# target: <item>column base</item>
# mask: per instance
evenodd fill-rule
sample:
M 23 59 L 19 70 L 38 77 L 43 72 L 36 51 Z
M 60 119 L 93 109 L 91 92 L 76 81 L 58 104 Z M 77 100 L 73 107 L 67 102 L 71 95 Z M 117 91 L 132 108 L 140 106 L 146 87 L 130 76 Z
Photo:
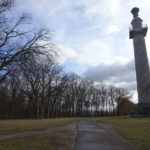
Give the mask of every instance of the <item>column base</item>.
M 144 116 L 148 115 L 149 117 L 150 113 L 150 104 L 144 103 L 138 103 L 136 110 L 136 114 L 139 115 L 144 115 Z

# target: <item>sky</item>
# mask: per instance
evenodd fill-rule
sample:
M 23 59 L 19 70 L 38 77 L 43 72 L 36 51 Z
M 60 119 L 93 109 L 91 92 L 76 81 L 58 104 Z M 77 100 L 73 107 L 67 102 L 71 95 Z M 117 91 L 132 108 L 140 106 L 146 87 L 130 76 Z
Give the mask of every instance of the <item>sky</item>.
M 109 84 L 113 84 L 116 86 L 128 89 L 133 95 L 133 101 L 137 103 L 136 81 L 134 63 L 133 43 L 129 38 L 129 26 L 131 26 L 131 22 L 133 17 L 130 12 L 133 7 L 140 7 L 140 12 L 139 14 L 142 19 L 144 24 L 150 25 L 150 0 L 24 0 L 16 0 L 16 5 L 15 10 L 17 14 L 21 14 L 23 12 L 27 13 L 31 15 L 34 26 L 38 26 L 44 27 L 50 29 L 53 35 L 51 40 L 60 48 L 59 53 L 58 60 L 59 64 L 63 65 L 66 72 L 73 72 L 78 74 L 86 78 L 91 79 L 97 82 L 102 81 L 102 80 Z M 150 57 L 150 35 L 149 31 L 146 38 L 147 46 L 148 57 Z

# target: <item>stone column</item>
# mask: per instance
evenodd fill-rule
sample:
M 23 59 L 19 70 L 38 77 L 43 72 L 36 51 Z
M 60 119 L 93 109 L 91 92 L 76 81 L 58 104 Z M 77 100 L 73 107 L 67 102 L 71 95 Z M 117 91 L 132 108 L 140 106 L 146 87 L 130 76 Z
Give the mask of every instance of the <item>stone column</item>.
M 146 50 L 145 37 L 147 33 L 148 28 L 145 24 L 145 26 L 141 23 L 143 22 L 141 18 L 138 17 L 139 8 L 133 8 L 131 12 L 132 12 L 134 19 L 133 17 L 132 23 L 131 21 L 132 26 L 130 30 L 130 39 L 133 39 L 134 50 L 135 62 L 136 76 L 137 82 L 138 98 L 139 100 L 137 112 L 140 115 L 150 115 L 150 75 L 148 59 Z

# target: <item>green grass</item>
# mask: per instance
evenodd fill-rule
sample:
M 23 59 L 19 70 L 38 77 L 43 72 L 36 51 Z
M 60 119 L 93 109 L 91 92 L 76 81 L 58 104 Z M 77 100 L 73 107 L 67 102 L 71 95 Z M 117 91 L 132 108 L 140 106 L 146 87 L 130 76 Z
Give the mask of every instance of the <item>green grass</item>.
M 72 150 L 72 145 L 74 141 L 74 139 L 75 133 L 73 131 L 65 130 L 58 133 L 56 132 L 51 134 L 51 133 L 47 135 L 38 136 L 34 137 L 36 136 L 25 138 L 19 138 L 8 140 L 1 140 L 0 143 L 0 150 Z
M 51 128 L 60 126 L 75 122 L 76 121 L 81 119 L 79 118 L 62 118 L 60 119 L 51 119 L 35 120 L 0 120 L 0 135 L 4 135 L 14 133 L 28 131 L 32 131 L 43 130 L 47 128 Z
M 111 128 L 120 135 L 128 141 L 133 145 L 139 150 L 150 150 L 150 118 L 132 118 L 114 117 L 105 117 L 107 118 L 102 118 L 98 120 L 98 123 L 101 123 L 110 125 Z

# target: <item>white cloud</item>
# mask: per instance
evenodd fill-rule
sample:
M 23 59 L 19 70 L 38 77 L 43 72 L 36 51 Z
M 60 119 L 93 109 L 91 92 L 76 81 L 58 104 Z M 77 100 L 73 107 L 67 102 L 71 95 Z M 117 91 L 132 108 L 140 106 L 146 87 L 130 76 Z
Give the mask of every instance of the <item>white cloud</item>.
M 107 60 L 107 63 L 111 63 L 112 61 L 111 55 L 112 51 L 112 47 L 108 44 L 108 41 L 95 39 L 90 41 L 89 42 L 82 45 L 81 44 L 81 48 L 80 48 L 82 51 L 78 53 L 78 56 L 77 61 L 83 64 L 88 65 L 96 65 Z
M 121 30 L 120 29 L 117 25 L 109 25 L 106 29 L 106 33 L 108 34 L 117 33 Z
M 80 2 L 79 0 L 80 4 L 84 6 L 85 10 L 85 16 L 86 16 L 90 17 L 95 15 L 100 16 L 104 15 L 105 16 L 109 16 L 117 12 L 119 8 L 120 4 L 120 0 L 114 0 L 116 1 L 112 0 L 80 0 Z
M 73 59 L 77 57 L 77 54 L 75 50 L 69 47 L 63 46 L 65 45 L 58 44 L 59 51 L 58 52 L 58 56 L 56 62 L 57 60 L 59 64 L 63 65 L 65 62 L 71 60 L 69 59 Z

